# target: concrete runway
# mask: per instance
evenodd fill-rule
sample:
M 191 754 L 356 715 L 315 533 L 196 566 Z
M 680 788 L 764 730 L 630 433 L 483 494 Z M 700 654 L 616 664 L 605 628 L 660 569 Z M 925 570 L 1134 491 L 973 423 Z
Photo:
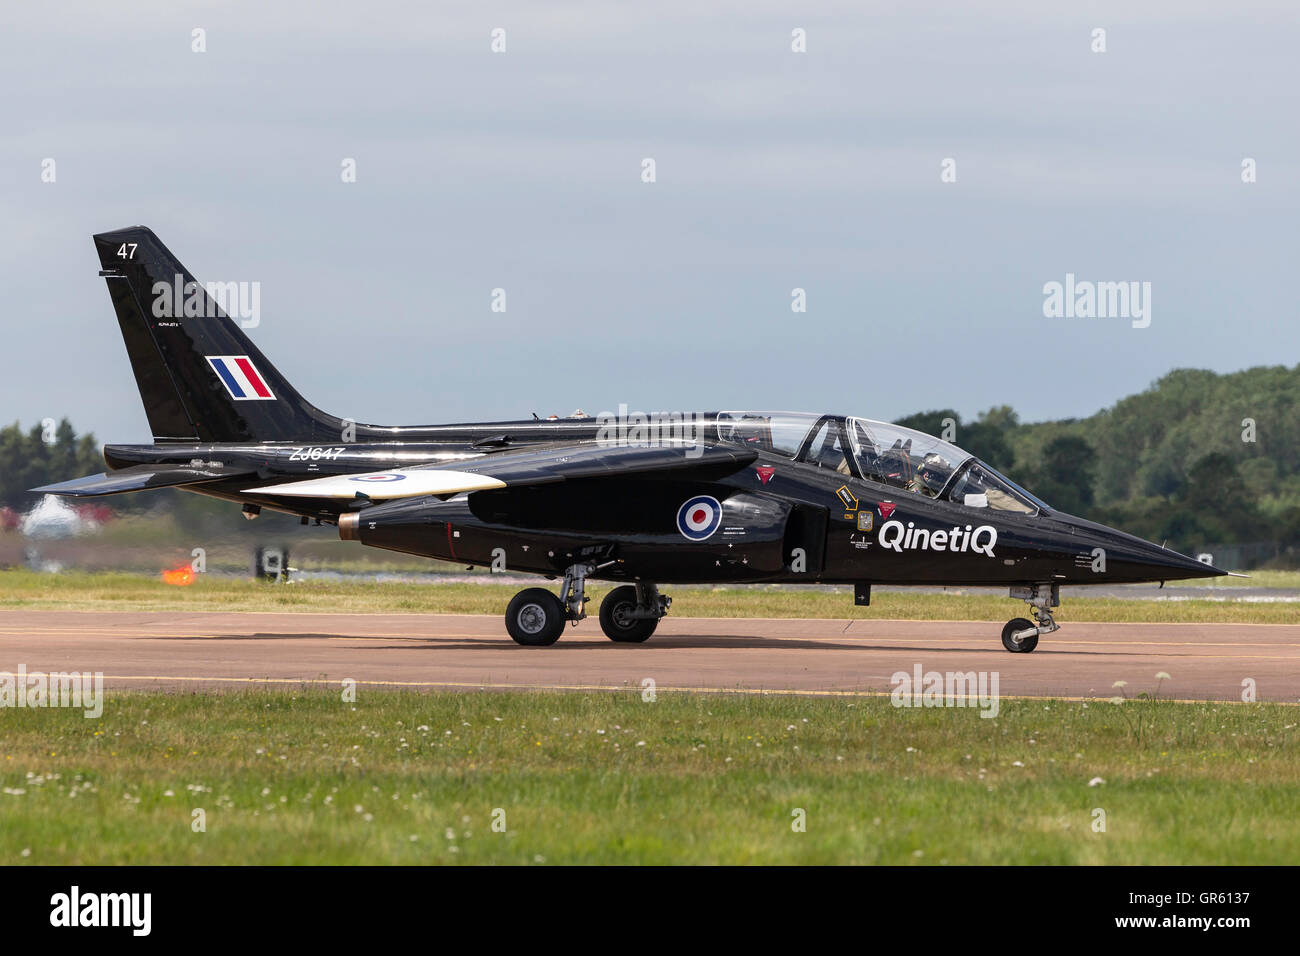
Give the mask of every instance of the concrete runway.
M 0 613 L 0 671 L 100 671 L 109 688 L 217 689 L 250 684 L 276 686 L 354 679 L 361 685 L 430 689 L 523 688 L 638 689 L 650 677 L 659 689 L 830 694 L 888 691 L 896 671 L 997 671 L 1003 696 L 1110 698 L 1114 681 L 1125 680 L 1130 695 L 1155 688 L 1157 671 L 1169 673 L 1160 694 L 1181 699 L 1241 700 L 1243 678 L 1254 678 L 1259 700 L 1296 702 L 1300 697 L 1300 625 L 1142 624 L 1066 623 L 1028 655 L 1011 655 L 1001 648 L 998 622 L 953 622 L 666 618 L 646 645 L 619 645 L 607 640 L 591 617 L 547 649 L 515 646 L 497 616 L 394 614 L 7 611 Z

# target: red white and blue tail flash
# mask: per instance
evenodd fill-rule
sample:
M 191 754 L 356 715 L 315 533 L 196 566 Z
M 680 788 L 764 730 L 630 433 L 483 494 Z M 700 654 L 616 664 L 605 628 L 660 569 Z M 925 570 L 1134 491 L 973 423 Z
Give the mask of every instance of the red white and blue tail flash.
M 249 358 L 243 355 L 237 356 L 206 356 L 206 358 L 232 398 L 237 401 L 254 400 L 274 400 L 275 397 Z

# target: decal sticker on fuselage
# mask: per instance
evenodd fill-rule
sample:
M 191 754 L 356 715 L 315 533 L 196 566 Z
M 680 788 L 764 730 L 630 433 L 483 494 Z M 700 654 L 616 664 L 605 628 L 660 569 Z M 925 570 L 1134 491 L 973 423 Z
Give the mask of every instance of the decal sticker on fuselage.
M 950 529 L 933 529 L 915 528 L 913 522 L 908 522 L 905 527 L 899 520 L 888 520 L 881 526 L 877 540 L 881 546 L 900 553 L 905 550 L 915 550 L 961 552 L 974 552 L 993 558 L 998 535 L 997 529 L 990 525 L 981 525 L 974 528 L 969 524 L 964 527 L 954 526 Z
M 339 458 L 346 449 L 342 447 L 299 446 L 292 449 L 289 461 L 304 461 L 335 460 Z
M 689 499 L 680 506 L 676 521 L 679 532 L 688 539 L 694 541 L 704 541 L 715 533 L 720 525 L 722 516 L 722 507 L 716 498 L 705 495 L 699 495 Z

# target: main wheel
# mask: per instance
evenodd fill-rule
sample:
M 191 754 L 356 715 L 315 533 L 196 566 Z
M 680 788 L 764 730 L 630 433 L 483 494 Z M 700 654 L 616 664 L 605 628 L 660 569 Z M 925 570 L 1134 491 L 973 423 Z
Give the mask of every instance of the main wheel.
M 604 598 L 600 606 L 599 619 L 603 632 L 613 641 L 623 643 L 640 643 L 648 639 L 656 629 L 658 620 L 654 618 L 635 618 L 630 616 L 637 608 L 636 586 L 626 585 L 614 589 Z
M 518 644 L 528 646 L 546 646 L 555 643 L 563 631 L 565 620 L 565 613 L 563 605 L 559 598 L 544 588 L 529 588 L 518 593 L 508 605 L 505 616 L 506 626 L 510 635 Z
M 1007 622 L 1002 631 L 1002 642 L 1007 650 L 1013 653 L 1026 653 L 1031 652 L 1036 648 L 1039 638 L 1037 634 L 1028 637 L 1018 642 L 1014 638 L 1015 633 L 1035 626 L 1029 619 L 1017 618 Z

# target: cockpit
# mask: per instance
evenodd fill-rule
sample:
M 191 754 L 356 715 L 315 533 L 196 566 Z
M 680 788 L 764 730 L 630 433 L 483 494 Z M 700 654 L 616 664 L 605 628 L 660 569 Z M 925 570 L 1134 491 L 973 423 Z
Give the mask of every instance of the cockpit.
M 754 447 L 835 472 L 927 497 L 947 500 L 965 506 L 1034 515 L 1049 506 L 971 455 L 952 444 L 914 429 L 862 418 L 830 415 L 730 411 L 717 414 L 718 437 L 722 442 Z

